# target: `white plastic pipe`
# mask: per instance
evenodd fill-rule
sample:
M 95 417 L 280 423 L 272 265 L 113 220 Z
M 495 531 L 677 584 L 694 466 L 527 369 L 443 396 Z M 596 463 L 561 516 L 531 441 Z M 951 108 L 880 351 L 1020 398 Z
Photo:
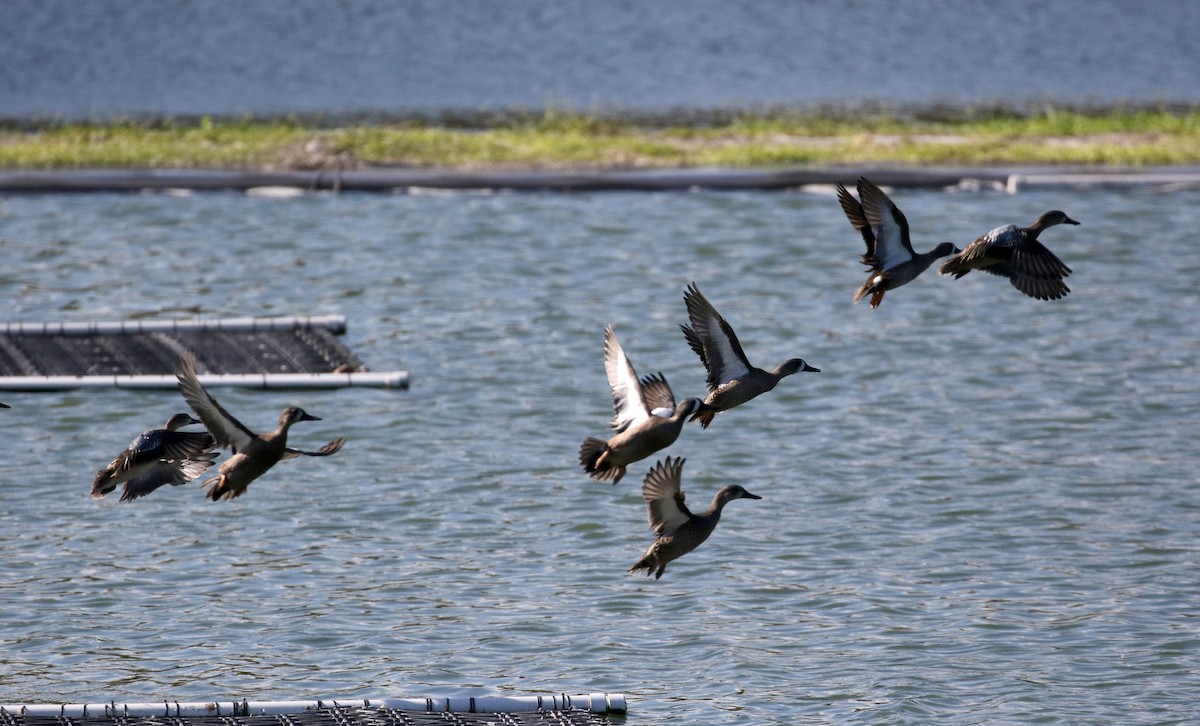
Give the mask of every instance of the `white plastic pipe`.
M 322 328 L 338 334 L 344 334 L 346 330 L 346 316 L 336 315 L 308 316 L 252 317 L 217 319 L 154 320 L 35 323 L 5 323 L 2 329 L 3 334 L 13 336 L 69 336 L 218 331 L 216 332 L 250 332 Z
M 64 704 L 1 704 L 0 712 L 45 717 L 93 718 L 98 717 L 161 717 L 240 716 L 285 714 L 336 708 L 386 708 L 409 711 L 471 713 L 524 713 L 542 710 L 565 710 L 573 708 L 599 714 L 626 714 L 625 694 L 594 693 L 572 696 L 561 694 L 544 696 L 431 698 L 325 699 L 314 701 L 268 701 L 256 702 L 240 701 L 120 703 Z
M 354 387 L 408 388 L 409 378 L 407 371 L 385 372 L 213 374 L 202 374 L 197 377 L 205 387 L 227 386 L 266 389 L 324 389 Z M 178 389 L 178 379 L 173 375 L 94 375 L 90 376 L 0 376 L 0 390 L 19 391 L 38 391 L 86 388 Z

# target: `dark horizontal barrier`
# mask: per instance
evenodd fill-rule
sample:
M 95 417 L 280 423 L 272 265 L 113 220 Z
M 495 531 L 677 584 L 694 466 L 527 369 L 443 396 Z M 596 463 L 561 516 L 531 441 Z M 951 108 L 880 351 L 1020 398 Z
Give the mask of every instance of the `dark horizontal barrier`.
M 175 190 L 210 191 L 325 191 L 400 192 L 423 189 L 456 191 L 493 190 L 570 192 L 615 191 L 745 190 L 777 190 L 815 185 L 852 184 L 859 175 L 866 175 L 878 184 L 894 187 L 958 187 L 992 188 L 1014 192 L 1021 186 L 1200 186 L 1200 168 L 1188 167 L 1122 171 L 1099 169 L 982 169 L 978 168 L 908 169 L 813 169 L 749 170 L 718 168 L 649 170 L 545 171 L 472 171 L 383 168 L 337 171 L 270 172 L 207 170 L 143 170 L 109 169 L 0 172 L 0 193 L 134 192 Z

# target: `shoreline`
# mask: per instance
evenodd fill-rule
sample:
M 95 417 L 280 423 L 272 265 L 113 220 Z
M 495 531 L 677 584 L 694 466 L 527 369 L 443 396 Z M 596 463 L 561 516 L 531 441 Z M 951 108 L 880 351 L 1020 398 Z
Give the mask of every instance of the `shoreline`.
M 1045 98 L 1025 101 L 1000 101 L 905 103 L 869 100 L 804 104 L 764 103 L 737 105 L 683 105 L 645 108 L 617 106 L 605 107 L 539 106 L 512 105 L 478 109 L 454 107 L 401 111 L 382 110 L 164 114 L 151 112 L 119 113 L 75 116 L 35 115 L 0 116 L 0 129 L 42 130 L 57 127 L 131 125 L 147 127 L 198 126 L 204 123 L 235 124 L 250 122 L 264 124 L 282 123 L 319 129 L 334 129 L 358 126 L 420 125 L 465 130 L 486 130 L 506 126 L 539 123 L 548 118 L 570 118 L 654 128 L 721 126 L 742 119 L 893 119 L 907 124 L 924 122 L 958 124 L 987 119 L 1029 119 L 1051 114 L 1067 114 L 1095 118 L 1125 114 L 1150 113 L 1184 115 L 1200 111 L 1200 101 L 1167 98 L 1136 101 L 1061 102 Z
M 1200 106 L 1183 112 L 1119 108 L 1100 114 L 1049 108 L 1035 114 L 1005 115 L 981 111 L 954 119 L 876 114 L 747 113 L 714 119 L 674 118 L 671 123 L 555 112 L 492 119 L 491 126 L 469 127 L 415 121 L 334 126 L 314 125 L 295 119 L 184 119 L 22 127 L 0 125 L 0 171 L 175 170 L 261 174 L 292 172 L 342 177 L 404 172 L 416 175 L 541 175 L 691 174 L 703 169 L 778 170 L 871 167 L 903 169 L 987 169 L 1025 166 L 1066 168 L 1149 168 L 1200 165 Z

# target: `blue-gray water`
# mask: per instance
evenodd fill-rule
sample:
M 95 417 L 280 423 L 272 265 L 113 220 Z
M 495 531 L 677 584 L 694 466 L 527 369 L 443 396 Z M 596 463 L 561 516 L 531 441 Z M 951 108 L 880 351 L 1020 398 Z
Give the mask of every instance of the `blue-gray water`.
M 0 4 L 0 118 L 207 114 L 437 114 L 547 107 L 665 112 L 678 108 L 883 104 L 903 106 L 1054 103 L 1077 104 L 1200 102 L 1200 5 L 1191 0 L 1165 0 L 1136 4 L 1118 0 L 1011 0 L 1003 3 L 858 1 L 714 0 L 681 3 L 562 0 L 557 2 L 264 0 L 232 4 L 223 0 L 160 0 L 151 6 L 117 0 L 11 0 Z
M 0 429 L 0 702 L 202 700 L 605 692 L 628 694 L 631 724 L 1099 722 L 1168 723 L 1194 720 L 1200 691 L 1200 533 L 1198 301 L 1200 192 L 1056 190 L 1006 194 L 897 190 L 920 250 L 1059 207 L 1084 224 L 1050 229 L 1043 238 L 1074 270 L 1071 295 L 1057 303 L 1028 300 L 1001 279 L 976 273 L 956 282 L 931 273 L 888 295 L 879 311 L 851 305 L 862 244 L 829 194 L 342 195 L 270 200 L 231 194 L 0 197 L 0 281 L 6 321 L 34 321 L 342 313 L 349 319 L 347 342 L 374 370 L 409 369 L 412 390 L 214 391 L 223 404 L 253 427 L 271 427 L 281 407 L 297 403 L 324 419 L 293 428 L 293 444 L 310 447 L 344 434 L 348 445 L 333 458 L 285 461 L 229 504 L 204 501 L 197 485 L 161 490 L 133 505 L 88 498 L 91 477 L 139 432 L 185 407 L 174 391 L 1 392 Z M 668 453 L 687 458 L 683 486 L 697 506 L 725 483 L 741 483 L 764 500 L 734 502 L 704 547 L 673 564 L 660 582 L 624 573 L 650 541 L 639 487 L 648 459 L 615 487 L 587 480 L 575 463 L 580 440 L 603 433 L 611 414 L 602 358 L 604 324 L 612 323 L 640 373 L 663 371 L 680 397 L 702 391 L 704 373 L 675 325 L 685 319 L 682 290 L 694 280 L 737 329 L 750 358 L 765 367 L 799 354 L 822 370 L 786 379 L 774 392 L 719 417 L 708 431 L 690 425 Z

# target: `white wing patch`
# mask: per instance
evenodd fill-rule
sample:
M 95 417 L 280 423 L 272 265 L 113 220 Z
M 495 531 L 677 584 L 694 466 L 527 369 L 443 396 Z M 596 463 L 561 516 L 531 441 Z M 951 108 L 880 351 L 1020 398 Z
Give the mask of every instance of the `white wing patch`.
M 614 415 L 612 427 L 618 430 L 624 430 L 649 418 L 642 395 L 641 384 L 634 369 L 625 354 L 610 325 L 605 332 L 605 364 L 607 376 L 613 393 Z
M 664 461 L 660 462 L 649 472 L 644 480 L 642 494 L 644 499 L 648 504 L 648 518 L 651 529 L 658 537 L 673 535 L 691 516 L 684 503 L 685 498 L 681 488 L 681 470 L 685 460 L 668 457 Z
M 860 179 L 858 189 L 865 216 L 873 231 L 876 241 L 874 255 L 882 270 L 887 270 L 910 261 L 914 255 L 904 243 L 904 229 L 898 216 L 903 216 L 884 192 L 864 179 Z
M 700 331 L 707 344 L 715 349 L 716 356 L 710 355 L 710 361 L 714 356 L 721 366 L 718 372 L 719 385 L 724 385 L 729 382 L 742 377 L 749 373 L 749 369 L 736 352 L 731 341 L 722 328 L 719 319 L 715 317 L 706 317 L 702 322 L 704 330 Z
M 880 262 L 882 269 L 887 270 L 909 261 L 914 258 L 902 244 L 901 229 L 889 213 L 885 213 L 882 217 L 883 223 L 875 230 L 877 240 L 876 255 Z

